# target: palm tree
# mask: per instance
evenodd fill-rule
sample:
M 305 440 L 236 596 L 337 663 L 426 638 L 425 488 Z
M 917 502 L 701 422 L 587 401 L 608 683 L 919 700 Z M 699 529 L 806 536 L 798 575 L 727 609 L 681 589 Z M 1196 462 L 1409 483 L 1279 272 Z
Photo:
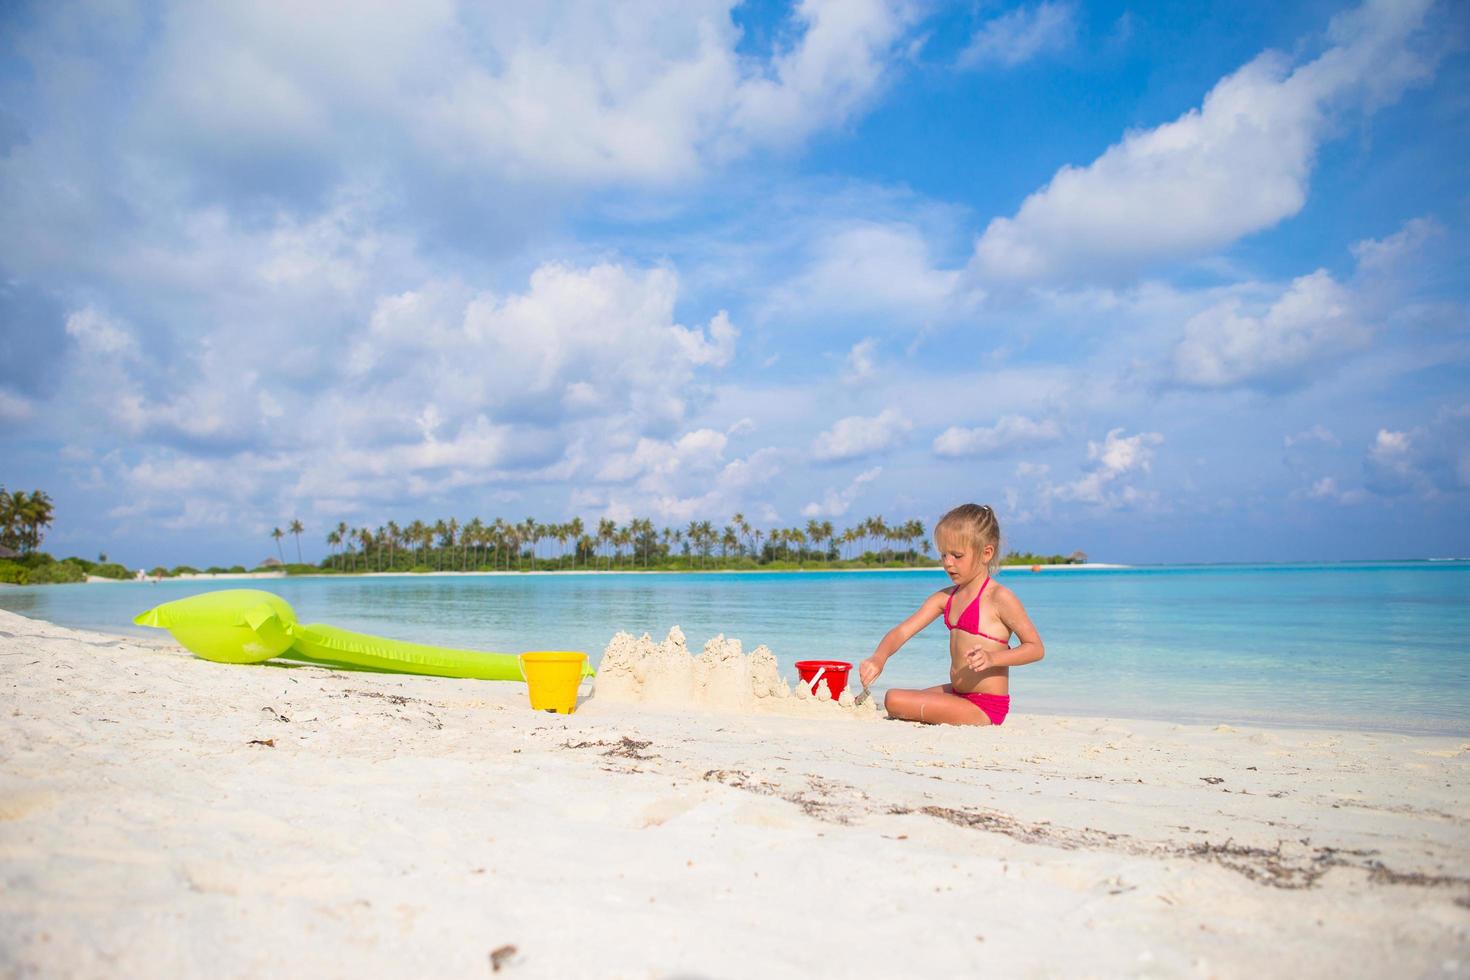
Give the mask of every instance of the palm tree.
M 634 525 L 632 522 L 615 532 L 615 554 L 620 552 L 623 546 L 628 546 L 630 550 L 630 560 L 633 554 L 632 546 L 634 541 L 634 536 L 633 529 Z
M 566 523 L 553 524 L 550 535 L 557 541 L 558 547 L 557 565 L 559 569 L 564 563 L 566 555 L 566 545 L 571 536 L 570 525 Z
M 298 564 L 304 563 L 302 557 L 300 540 L 300 536 L 304 529 L 302 522 L 298 519 L 293 519 L 288 528 L 289 532 L 295 536 L 298 553 Z
M 697 521 L 690 521 L 685 532 L 689 543 L 696 557 L 700 555 L 701 551 L 701 539 L 700 526 Z
M 498 564 L 497 557 L 503 551 L 507 526 L 502 518 L 496 517 L 491 524 L 488 533 L 492 554 L 491 564 L 493 568 Z
M 407 564 L 410 570 L 420 564 L 419 547 L 423 525 L 420 520 L 415 519 L 401 528 L 399 543 L 402 548 L 408 552 Z
M 278 527 L 271 532 L 271 537 L 275 540 L 278 550 L 278 555 L 280 556 L 282 564 L 284 564 L 284 556 L 281 547 L 281 541 L 284 536 L 284 532 Z
M 885 520 L 880 514 L 868 519 L 868 530 L 870 535 L 876 539 L 886 543 L 888 530 Z M 884 548 L 880 547 L 878 553 L 880 565 L 884 563 Z
M 652 519 L 644 518 L 639 520 L 639 538 L 643 546 L 644 554 L 644 563 L 645 569 L 650 568 L 651 554 L 657 542 L 657 534 Z
M 0 485 L 0 544 L 17 549 L 21 548 L 21 540 L 18 532 L 19 514 L 19 508 L 18 495 L 13 495 Z
M 737 532 L 742 538 L 749 539 L 751 533 L 751 529 L 742 512 L 737 512 L 732 516 L 731 521 Z
M 702 561 L 706 564 L 717 541 L 717 535 L 711 521 L 705 520 L 698 523 L 700 549 Z
M 822 522 L 815 519 L 811 519 L 807 522 L 806 529 L 806 535 L 816 547 L 820 548 L 821 541 L 826 537 Z
M 390 520 L 387 524 L 387 540 L 389 548 L 389 566 L 390 570 L 394 568 L 396 564 L 396 551 L 403 535 L 403 531 L 395 521 Z
M 469 557 L 470 549 L 474 549 L 475 557 L 474 565 L 478 568 L 480 564 L 478 550 L 484 534 L 484 525 L 480 518 L 474 516 L 464 527 L 461 540 L 465 550 L 465 554 L 463 568 L 467 568 L 470 563 Z
M 921 542 L 923 550 L 927 556 L 928 548 L 928 542 L 925 527 L 919 519 L 912 519 L 905 524 L 907 540 L 911 551 L 915 542 Z
M 600 544 L 604 547 L 610 545 L 616 530 L 615 522 L 607 518 L 599 519 L 597 537 Z M 609 557 L 608 564 L 608 568 L 611 569 L 611 558 Z
M 537 522 L 533 517 L 527 517 L 522 525 L 524 531 L 525 539 L 531 544 L 531 566 L 534 571 L 539 543 L 545 534 L 545 527 Z
M 28 494 L 20 490 L 7 494 L 0 487 L 0 541 L 25 553 L 33 552 L 38 549 L 44 537 L 43 530 L 51 525 L 54 511 L 51 499 L 44 491 L 34 491 Z
M 337 546 L 341 544 L 342 538 L 339 532 L 334 529 L 326 536 L 326 541 L 329 546 L 329 556 L 335 559 L 335 554 Z

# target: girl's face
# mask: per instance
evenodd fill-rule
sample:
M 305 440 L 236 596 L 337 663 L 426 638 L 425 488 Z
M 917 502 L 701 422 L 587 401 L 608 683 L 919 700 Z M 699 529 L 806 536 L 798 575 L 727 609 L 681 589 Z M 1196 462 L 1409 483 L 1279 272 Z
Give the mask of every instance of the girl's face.
M 939 542 L 940 553 L 944 569 L 954 582 L 961 584 L 971 581 L 988 568 L 988 564 L 994 556 L 996 546 L 987 544 L 978 550 L 971 544 L 961 539 L 953 538 Z

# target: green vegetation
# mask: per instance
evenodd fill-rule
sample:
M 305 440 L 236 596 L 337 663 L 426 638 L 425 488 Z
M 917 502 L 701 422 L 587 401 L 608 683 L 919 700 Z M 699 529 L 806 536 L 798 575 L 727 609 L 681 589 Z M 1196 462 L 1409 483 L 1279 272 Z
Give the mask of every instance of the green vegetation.
M 300 538 L 306 529 L 298 518 L 270 531 L 278 555 L 253 571 L 300 575 L 378 572 L 616 570 L 683 571 L 801 570 L 936 567 L 925 525 L 916 519 L 891 525 L 880 516 L 869 517 L 839 532 L 830 521 L 808 520 L 804 526 L 764 530 L 753 527 L 739 512 L 721 528 L 708 521 L 690 521 L 684 528 L 656 527 L 651 519 L 635 518 L 622 525 L 604 518 L 593 529 L 577 518 L 563 524 L 543 524 L 530 517 L 518 523 L 497 518 L 488 522 L 475 518 L 463 524 L 453 518 L 428 523 L 416 520 L 403 527 L 391 521 L 377 528 L 353 528 L 342 521 L 325 536 L 331 553 L 318 566 L 302 562 Z M 44 491 L 10 493 L 0 486 L 0 542 L 14 557 L 0 557 L 0 584 L 37 584 L 83 582 L 90 576 L 119 580 L 133 579 L 132 571 L 101 554 L 96 562 L 74 557 L 58 560 L 38 549 L 53 516 L 52 501 Z M 1002 563 L 1009 565 L 1066 564 L 1087 561 L 1083 554 L 1045 556 L 1011 552 Z M 201 573 L 193 566 L 181 565 L 168 569 L 157 565 L 146 574 L 156 579 Z M 295 538 L 298 562 L 286 563 L 282 542 L 288 533 Z M 208 567 L 208 574 L 242 574 L 244 565 Z
M 838 532 L 830 521 L 808 520 L 804 527 L 754 529 L 739 512 L 722 528 L 709 521 L 693 521 L 683 528 L 657 528 L 651 519 L 635 518 L 622 525 L 604 518 L 592 529 L 577 518 L 562 524 L 543 524 L 530 517 L 521 522 L 444 519 L 429 523 L 416 520 L 404 526 L 392 521 L 376 528 L 354 528 L 341 521 L 325 536 L 331 553 L 317 567 L 296 563 L 275 566 L 293 575 L 373 572 L 617 570 L 683 571 L 794 570 L 925 567 L 937 565 L 925 527 L 918 519 L 891 525 L 880 516 L 870 517 Z M 1071 557 L 1010 554 L 1006 564 L 1050 564 L 1086 561 L 1079 551 Z M 294 519 L 290 528 L 297 537 L 306 529 Z M 270 532 L 279 549 L 282 533 L 278 527 Z
M 1069 556 L 1055 555 L 1040 555 L 1028 553 L 1009 552 L 1002 561 L 1002 565 L 1008 566 L 1017 565 L 1057 565 L 1086 564 L 1087 556 L 1079 551 Z
M 29 572 L 27 584 L 63 584 L 85 582 L 87 574 L 86 570 L 74 560 L 68 559 L 41 565 Z
M 0 583 L 20 585 L 76 583 L 85 581 L 89 571 L 95 564 L 79 558 L 69 558 L 58 561 L 45 552 L 31 551 L 16 559 L 0 560 Z
M 23 556 L 36 551 L 44 537 L 44 531 L 51 526 L 54 509 L 51 499 L 44 491 L 37 490 L 29 493 L 22 491 L 9 492 L 0 484 L 0 545 L 18 552 Z

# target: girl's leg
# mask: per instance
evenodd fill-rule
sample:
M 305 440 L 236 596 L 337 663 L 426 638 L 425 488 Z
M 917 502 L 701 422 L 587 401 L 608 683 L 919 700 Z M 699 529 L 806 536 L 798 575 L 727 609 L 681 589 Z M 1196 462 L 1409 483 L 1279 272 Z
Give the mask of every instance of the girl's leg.
M 944 684 L 920 690 L 892 689 L 885 695 L 885 707 L 890 717 L 901 720 L 915 721 L 930 724 L 946 724 L 986 726 L 992 724 L 985 712 L 967 699 L 953 694 L 952 685 Z

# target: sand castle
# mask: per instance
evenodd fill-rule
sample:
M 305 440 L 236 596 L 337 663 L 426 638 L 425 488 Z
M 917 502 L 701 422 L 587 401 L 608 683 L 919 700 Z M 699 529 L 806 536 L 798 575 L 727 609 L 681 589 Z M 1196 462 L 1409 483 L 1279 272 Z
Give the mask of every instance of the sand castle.
M 817 684 L 815 693 L 802 683 L 789 684 L 781 675 L 777 658 L 764 643 L 745 655 L 740 640 L 719 635 L 709 640 L 698 655 L 691 655 L 683 631 L 675 624 L 662 642 L 655 642 L 647 632 L 637 639 L 627 632 L 616 633 L 606 647 L 598 669 L 591 702 L 655 704 L 701 710 L 740 713 L 761 712 L 835 717 L 878 718 L 883 712 L 872 699 L 860 706 L 854 703 L 854 694 L 848 689 L 835 702 L 825 685 Z

